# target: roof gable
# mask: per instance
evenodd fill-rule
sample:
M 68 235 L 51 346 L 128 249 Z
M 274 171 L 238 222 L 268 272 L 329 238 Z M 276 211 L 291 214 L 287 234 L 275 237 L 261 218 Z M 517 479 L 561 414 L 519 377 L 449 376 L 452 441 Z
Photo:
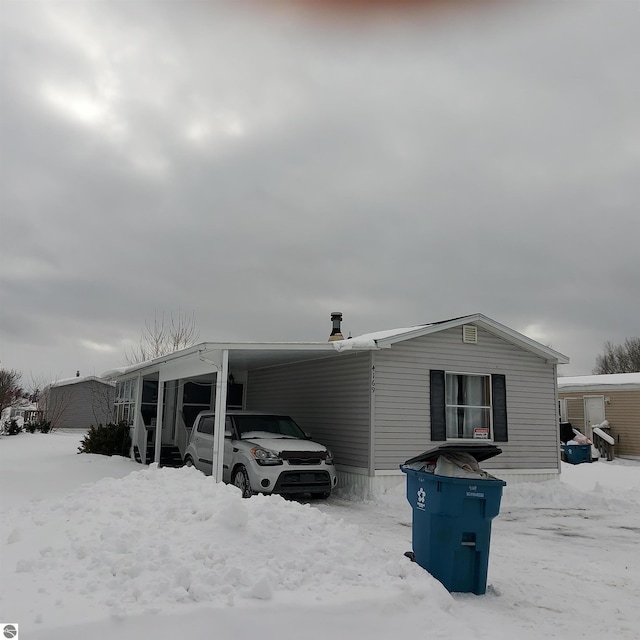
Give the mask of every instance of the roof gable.
M 341 341 L 334 343 L 338 349 L 341 342 L 367 343 L 372 342 L 379 348 L 387 348 L 398 342 L 428 335 L 468 324 L 472 324 L 482 328 L 523 349 L 541 357 L 550 362 L 561 364 L 569 363 L 568 357 L 522 334 L 479 313 L 423 325 L 362 335 L 347 341 Z
M 52 382 L 47 386 L 51 388 L 55 388 L 65 386 L 85 383 L 93 381 L 110 386 L 114 386 L 114 382 L 107 380 L 94 376 L 87 376 L 81 377 L 78 376 L 70 378 L 57 380 Z

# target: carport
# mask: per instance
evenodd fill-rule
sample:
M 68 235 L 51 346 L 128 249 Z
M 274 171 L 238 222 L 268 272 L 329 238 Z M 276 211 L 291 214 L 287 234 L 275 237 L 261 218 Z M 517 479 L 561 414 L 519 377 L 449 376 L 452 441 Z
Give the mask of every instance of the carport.
M 105 373 L 105 377 L 117 381 L 116 402 L 116 420 L 124 419 L 131 423 L 132 455 L 137 451 L 142 463 L 160 461 L 163 444 L 171 444 L 184 454 L 191 426 L 185 402 L 185 384 L 211 388 L 211 403 L 202 403 L 200 409 L 215 409 L 215 432 L 213 456 L 213 475 L 218 482 L 222 480 L 222 458 L 224 447 L 224 427 L 230 387 L 235 393 L 235 403 L 241 408 L 245 408 L 246 392 L 243 396 L 249 372 L 292 364 L 337 357 L 355 351 L 369 351 L 377 349 L 374 341 L 359 342 L 350 340 L 341 342 L 301 343 L 203 343 L 148 361 Z M 154 442 L 153 456 L 150 461 L 146 451 L 150 439 Z M 148 388 L 157 389 L 157 395 L 150 399 L 144 397 Z M 151 417 L 150 408 L 154 405 L 156 409 Z

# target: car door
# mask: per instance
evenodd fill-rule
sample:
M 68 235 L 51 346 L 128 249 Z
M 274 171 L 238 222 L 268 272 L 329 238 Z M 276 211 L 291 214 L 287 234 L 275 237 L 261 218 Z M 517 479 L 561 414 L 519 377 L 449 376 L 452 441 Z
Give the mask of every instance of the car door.
M 225 423 L 224 453 L 223 466 L 223 481 L 227 483 L 231 483 L 231 471 L 233 463 L 234 453 L 234 445 L 235 435 L 233 429 L 233 422 L 230 416 L 226 416 Z
M 213 443 L 214 421 L 214 416 L 202 416 L 197 425 L 196 429 L 196 433 L 193 441 L 196 447 L 197 463 L 197 468 L 207 475 L 212 475 L 212 469 Z

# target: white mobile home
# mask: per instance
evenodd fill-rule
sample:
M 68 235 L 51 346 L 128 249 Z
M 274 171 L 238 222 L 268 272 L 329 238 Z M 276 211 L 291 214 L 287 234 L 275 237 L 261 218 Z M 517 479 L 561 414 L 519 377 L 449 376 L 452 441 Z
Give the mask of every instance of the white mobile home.
M 479 313 L 446 321 L 369 334 L 349 339 L 309 343 L 203 343 L 157 359 L 105 374 L 117 381 L 116 417 L 132 422 L 133 446 L 140 459 L 160 459 L 162 446 L 175 446 L 182 455 L 194 417 L 201 409 L 216 408 L 218 424 L 223 425 L 225 406 L 290 414 L 314 439 L 332 448 L 341 482 L 365 491 L 402 481 L 399 464 L 441 441 L 482 440 L 497 443 L 504 453 L 483 466 L 506 479 L 542 480 L 557 476 L 560 471 L 557 388 L 557 365 L 569 362 L 567 357 Z

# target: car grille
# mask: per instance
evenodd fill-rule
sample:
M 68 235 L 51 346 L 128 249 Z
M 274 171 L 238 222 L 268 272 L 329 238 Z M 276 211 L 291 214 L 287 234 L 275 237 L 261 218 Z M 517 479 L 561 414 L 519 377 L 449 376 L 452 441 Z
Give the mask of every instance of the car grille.
M 278 493 L 331 492 L 331 480 L 329 474 L 325 471 L 286 471 L 281 473 L 274 488 L 274 492 Z
M 279 455 L 282 459 L 287 461 L 291 465 L 301 466 L 306 465 L 320 465 L 326 458 L 326 452 L 320 452 L 316 451 L 312 452 L 290 451 L 284 451 Z

